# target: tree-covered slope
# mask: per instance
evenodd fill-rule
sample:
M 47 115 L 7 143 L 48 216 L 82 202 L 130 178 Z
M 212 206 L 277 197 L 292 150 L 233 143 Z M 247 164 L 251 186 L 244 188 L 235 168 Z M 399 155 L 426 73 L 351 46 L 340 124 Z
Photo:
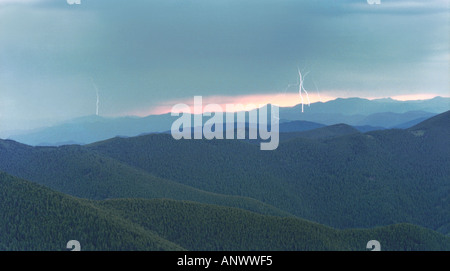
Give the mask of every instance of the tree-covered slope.
M 96 206 L 90 201 L 77 199 L 30 182 L 13 177 L 4 173 L 0 173 L 0 250 L 66 250 L 66 245 L 69 240 L 76 240 L 80 242 L 82 250 L 182 250 L 183 248 L 160 237 L 156 234 L 136 224 L 106 212 Z
M 338 230 L 298 218 L 285 218 L 260 214 L 236 208 L 182 201 L 163 199 L 120 199 L 97 201 L 75 198 L 0 172 L 0 250 L 66 250 L 66 245 L 69 240 L 76 240 L 80 242 L 82 250 L 268 250 L 365 250 L 366 242 L 373 239 L 380 241 L 383 250 L 450 250 L 450 241 L 448 237 L 424 228 L 406 224 L 363 230 Z
M 330 138 L 359 133 L 359 131 L 355 128 L 345 124 L 337 124 L 306 131 L 296 132 L 280 133 L 280 140 L 281 142 L 295 138 L 323 139 Z
M 181 245 L 189 250 L 356 250 L 366 250 L 366 245 L 369 240 L 378 240 L 381 244 L 383 250 L 450 250 L 450 238 L 431 230 L 409 224 L 400 224 L 370 229 L 360 229 L 338 230 L 302 219 L 290 217 L 286 218 L 262 215 L 240 209 L 188 202 L 168 200 L 126 200 L 109 200 L 98 203 L 103 207 L 108 208 L 119 215 L 157 233 L 166 239 Z
M 260 213 L 285 216 L 290 214 L 251 198 L 239 196 L 231 196 L 208 192 L 169 180 L 155 176 L 137 168 L 122 163 L 118 161 L 77 145 L 57 147 L 32 147 L 8 140 L 0 140 L 0 170 L 15 176 L 41 184 L 58 191 L 77 197 L 91 199 L 124 198 L 168 198 L 186 200 L 243 208 Z M 164 169 L 170 171 L 177 167 L 173 166 Z M 212 181 L 215 176 L 211 176 Z
M 251 197 L 292 213 L 300 217 L 338 228 L 370 227 L 400 223 L 411 223 L 434 229 L 446 234 L 450 233 L 450 209 L 449 205 L 450 185 L 449 143 L 448 138 L 450 128 L 446 112 L 407 130 L 398 129 L 349 134 L 342 136 L 322 139 L 296 138 L 283 142 L 273 151 L 260 151 L 258 146 L 235 140 L 174 140 L 168 135 L 150 135 L 126 139 L 118 138 L 92 144 L 88 148 L 161 177 L 212 192 Z

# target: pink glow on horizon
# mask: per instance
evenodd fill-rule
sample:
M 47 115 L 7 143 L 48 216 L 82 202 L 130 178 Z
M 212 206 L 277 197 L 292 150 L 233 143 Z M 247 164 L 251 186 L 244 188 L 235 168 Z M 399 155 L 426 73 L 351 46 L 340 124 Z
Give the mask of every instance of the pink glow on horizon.
M 203 107 L 209 104 L 218 104 L 225 113 L 227 104 L 242 104 L 244 107 L 248 105 L 254 105 L 258 108 L 269 103 L 283 107 L 291 107 L 300 103 L 299 93 L 278 93 L 276 94 L 261 94 L 253 95 L 231 96 L 212 96 L 202 97 L 202 103 Z M 152 109 L 136 111 L 132 113 L 139 116 L 163 114 L 170 113 L 174 105 L 180 103 L 188 105 L 190 108 L 191 112 L 194 112 L 194 97 L 191 98 L 167 101 L 163 105 L 152 108 Z M 335 97 L 327 96 L 321 96 L 313 94 L 310 94 L 309 98 L 311 103 L 320 102 L 324 102 L 335 99 Z
M 204 107 L 209 104 L 218 104 L 225 113 L 227 104 L 242 104 L 244 107 L 248 105 L 254 105 L 258 108 L 266 104 L 273 104 L 282 107 L 292 107 L 302 103 L 298 93 L 277 93 L 275 94 L 263 94 L 234 96 L 206 96 L 202 97 L 202 101 L 203 109 L 200 111 L 203 112 Z M 169 100 L 164 102 L 159 106 L 154 107 L 147 109 L 132 111 L 130 115 L 141 116 L 156 115 L 169 113 L 172 111 L 172 107 L 177 104 L 185 104 L 189 106 L 192 113 L 194 113 L 194 97 L 183 99 Z M 424 100 L 433 98 L 441 95 L 433 94 L 421 93 L 423 94 L 411 94 L 391 96 L 392 99 L 401 101 L 416 100 Z M 323 94 L 319 96 L 317 93 L 310 93 L 309 98 L 311 103 L 321 102 L 325 102 L 339 98 L 347 98 L 354 97 L 356 96 L 339 97 Z M 388 98 L 385 96 L 383 97 L 365 97 L 365 99 L 371 100 L 375 99 Z M 306 108 L 309 105 L 305 104 Z

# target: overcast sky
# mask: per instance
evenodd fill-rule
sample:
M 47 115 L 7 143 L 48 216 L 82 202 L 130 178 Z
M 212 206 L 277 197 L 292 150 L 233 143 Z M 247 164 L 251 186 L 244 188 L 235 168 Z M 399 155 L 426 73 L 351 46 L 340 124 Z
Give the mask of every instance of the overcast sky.
M 280 93 L 295 94 L 298 89 L 288 86 L 297 82 L 297 67 L 306 74 L 305 87 L 313 96 L 319 93 L 325 99 L 336 97 L 391 97 L 450 96 L 449 65 L 450 58 L 449 43 L 449 0 L 418 1 L 414 0 L 381 0 L 381 5 L 369 5 L 366 0 L 149 0 L 142 1 L 81 0 L 81 5 L 68 5 L 65 0 L 0 0 L 0 131 L 30 128 L 80 116 L 96 114 L 96 91 L 99 91 L 99 114 L 103 116 L 142 115 L 156 112 L 163 105 L 171 105 L 175 101 L 192 100 L 194 95 L 233 100 L 233 97 L 271 97 Z

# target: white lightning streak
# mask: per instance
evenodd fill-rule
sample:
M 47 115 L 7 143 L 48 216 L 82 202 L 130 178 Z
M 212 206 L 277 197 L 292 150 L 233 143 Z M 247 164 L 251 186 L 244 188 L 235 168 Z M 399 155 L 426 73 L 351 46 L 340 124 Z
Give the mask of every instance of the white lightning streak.
M 96 94 L 97 98 L 96 103 L 96 114 L 98 117 L 99 113 L 99 95 L 98 90 L 97 88 Z
M 91 77 L 91 79 L 92 83 L 96 91 L 96 114 L 98 117 L 99 113 L 99 91 L 97 86 L 93 80 Z
M 308 106 L 310 106 L 310 102 L 309 95 L 305 88 L 304 87 L 304 80 L 309 73 L 310 72 L 306 72 L 305 76 L 304 74 L 303 76 L 299 68 L 297 67 L 299 77 L 299 81 L 295 84 L 288 84 L 284 91 L 284 94 L 282 95 L 286 95 L 287 90 L 291 87 L 293 86 L 297 86 L 300 88 L 298 89 L 301 100 L 302 106 L 302 112 L 304 112 L 304 99 L 302 93 L 303 91 L 306 95 L 306 97 L 308 104 Z M 316 85 L 314 81 L 313 82 L 315 86 L 320 100 L 321 100 L 319 92 Z
M 322 100 L 317 86 L 314 80 L 313 79 L 313 83 L 317 92 L 318 98 L 319 96 L 319 101 L 322 102 Z
M 308 103 L 308 106 L 310 106 L 310 102 L 308 93 L 304 87 L 303 84 L 304 80 L 303 77 L 306 77 L 307 73 L 303 76 L 302 75 L 300 70 L 298 67 L 299 81 L 299 94 L 301 99 L 302 105 L 302 114 L 304 111 L 304 101 L 302 93 L 302 91 L 305 92 Z

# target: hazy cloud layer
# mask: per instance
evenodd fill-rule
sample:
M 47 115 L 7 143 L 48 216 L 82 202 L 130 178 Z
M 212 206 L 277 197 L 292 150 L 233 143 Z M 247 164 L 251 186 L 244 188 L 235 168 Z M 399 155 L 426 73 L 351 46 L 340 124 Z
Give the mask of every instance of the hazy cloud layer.
M 314 88 L 313 81 L 324 95 L 370 97 L 428 93 L 449 96 L 449 1 L 381 1 L 381 5 L 370 5 L 364 0 L 341 1 L 247 0 L 185 0 L 135 1 L 82 0 L 80 5 L 69 5 L 63 0 L 20 1 L 0 0 L 0 130 L 15 129 L 85 115 L 96 114 L 96 92 L 94 84 L 100 89 L 100 115 L 118 115 L 158 106 L 161 102 L 191 97 L 195 95 L 220 96 L 262 94 L 282 92 L 289 83 L 296 83 L 297 67 L 309 73 L 309 80 L 305 81 L 306 88 Z

